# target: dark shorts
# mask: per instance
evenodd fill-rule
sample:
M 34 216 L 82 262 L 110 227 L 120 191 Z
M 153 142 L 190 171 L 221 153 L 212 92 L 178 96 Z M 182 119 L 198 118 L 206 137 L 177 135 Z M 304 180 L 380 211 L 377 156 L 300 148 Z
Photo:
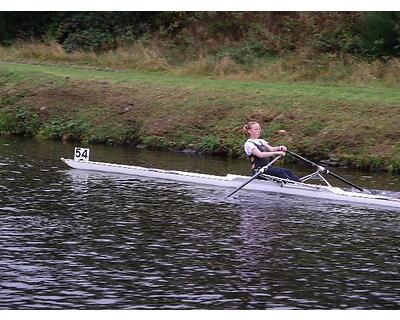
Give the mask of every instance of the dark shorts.
M 281 178 L 293 181 L 300 182 L 302 181 L 291 171 L 291 170 L 283 168 L 270 168 L 263 172 L 265 173 L 265 174 Z M 253 174 L 254 175 L 257 171 L 254 171 Z

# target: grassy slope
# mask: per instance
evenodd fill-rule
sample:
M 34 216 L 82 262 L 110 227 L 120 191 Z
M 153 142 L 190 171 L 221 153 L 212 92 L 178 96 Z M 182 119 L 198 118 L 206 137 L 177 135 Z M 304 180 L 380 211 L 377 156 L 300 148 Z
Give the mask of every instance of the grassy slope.
M 1 109 L 24 107 L 34 109 L 44 123 L 56 118 L 71 119 L 79 117 L 90 120 L 90 135 L 113 136 L 109 141 L 124 141 L 123 137 L 118 140 L 118 134 L 123 135 L 126 131 L 123 127 L 131 124 L 140 126 L 139 139 L 146 144 L 178 148 L 191 147 L 210 152 L 227 152 L 235 155 L 240 154 L 243 141 L 240 129 L 247 119 L 255 119 L 263 124 L 265 137 L 273 143 L 283 143 L 313 158 L 326 158 L 330 153 L 359 166 L 384 168 L 398 171 L 400 167 L 400 129 L 400 93 L 397 89 L 383 88 L 365 88 L 330 86 L 302 83 L 274 83 L 220 80 L 179 76 L 157 73 L 145 73 L 122 71 L 106 71 L 84 68 L 5 63 L 0 61 L 0 88 Z M 277 134 L 277 129 L 285 129 L 288 133 L 285 137 Z

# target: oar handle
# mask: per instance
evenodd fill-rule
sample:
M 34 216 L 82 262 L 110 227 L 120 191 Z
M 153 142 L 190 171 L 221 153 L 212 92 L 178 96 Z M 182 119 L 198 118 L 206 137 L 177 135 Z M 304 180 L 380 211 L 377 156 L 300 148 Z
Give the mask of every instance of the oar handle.
M 353 183 L 341 177 L 322 166 L 319 165 L 299 155 L 291 151 L 287 150 L 286 152 L 292 155 L 297 158 L 302 160 L 307 163 L 313 166 L 319 168 L 317 169 L 323 173 L 326 173 L 342 181 L 359 190 L 360 191 L 365 191 L 360 187 L 359 187 Z
M 241 189 L 253 180 L 255 179 L 263 173 L 265 169 L 267 169 L 275 162 L 283 156 L 281 155 L 278 156 L 274 158 L 274 159 L 265 166 L 261 168 L 260 169 L 258 172 L 247 181 L 237 188 L 235 190 L 225 197 L 226 198 L 230 197 L 231 196 L 235 193 Z
M 286 152 L 295 157 L 313 166 L 318 168 L 318 169 L 322 171 L 325 170 L 325 168 L 305 158 L 289 150 L 286 151 Z M 322 168 L 323 170 L 321 170 Z

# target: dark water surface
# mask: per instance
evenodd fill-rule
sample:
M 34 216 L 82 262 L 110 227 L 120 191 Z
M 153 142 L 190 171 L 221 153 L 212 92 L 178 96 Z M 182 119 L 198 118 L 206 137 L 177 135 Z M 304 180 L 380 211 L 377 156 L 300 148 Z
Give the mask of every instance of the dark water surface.
M 72 156 L 73 145 L 0 137 L 0 309 L 278 309 L 337 309 L 400 309 L 400 213 L 395 211 L 368 209 L 280 195 L 266 195 L 244 192 L 230 201 L 223 200 L 226 190 L 140 179 L 130 176 L 70 170 L 58 158 Z M 242 161 L 113 147 L 91 146 L 91 158 L 95 160 L 219 174 L 248 172 L 247 164 Z M 400 191 L 399 176 L 336 171 L 362 185 L 377 189 L 385 188 L 396 192 Z M 298 167 L 297 172 L 306 169 Z

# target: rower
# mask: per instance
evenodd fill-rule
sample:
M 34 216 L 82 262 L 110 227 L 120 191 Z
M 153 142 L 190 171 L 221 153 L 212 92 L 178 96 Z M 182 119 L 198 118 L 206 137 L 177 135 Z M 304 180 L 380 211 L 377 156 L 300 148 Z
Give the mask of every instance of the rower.
M 244 146 L 245 154 L 249 157 L 251 165 L 251 175 L 255 175 L 259 170 L 271 161 L 271 157 L 278 156 L 284 156 L 287 149 L 285 146 L 272 147 L 264 139 L 260 139 L 261 131 L 261 127 L 258 122 L 251 121 L 244 125 L 242 132 L 246 135 L 247 140 Z M 268 175 L 298 182 L 302 182 L 291 170 L 284 168 L 276 168 L 270 167 L 263 172 Z

